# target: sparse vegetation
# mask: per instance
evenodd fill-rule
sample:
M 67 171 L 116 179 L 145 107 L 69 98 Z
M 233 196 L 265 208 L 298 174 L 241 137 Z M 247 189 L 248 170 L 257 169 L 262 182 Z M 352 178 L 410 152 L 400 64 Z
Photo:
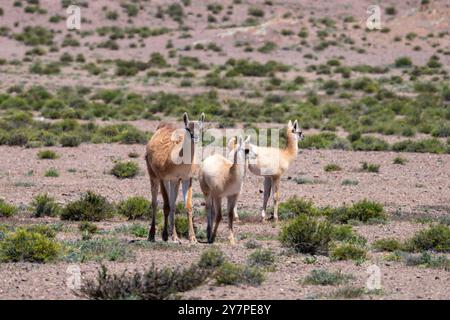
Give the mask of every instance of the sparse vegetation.
M 17 213 L 18 212 L 18 208 L 11 204 L 6 203 L 3 199 L 0 199 L 0 217 L 10 217 Z
M 132 220 L 149 217 L 150 213 L 150 202 L 146 199 L 142 197 L 131 197 L 125 200 L 124 200 L 118 204 L 117 209 L 118 214 L 122 215 L 126 217 L 130 220 Z
M 82 221 L 99 221 L 103 220 L 112 216 L 114 210 L 113 205 L 108 202 L 107 199 L 91 191 L 86 192 L 88 193 L 83 194 L 80 200 L 75 201 L 68 204 L 66 206 L 62 211 L 61 215 L 61 219 L 65 220 Z
M 139 167 L 136 162 L 129 161 L 127 162 L 117 162 L 111 170 L 111 174 L 115 176 L 120 179 L 132 178 L 136 176 L 139 172 Z
M 43 217 L 48 216 L 52 217 L 57 216 L 60 214 L 61 209 L 60 205 L 56 202 L 54 198 L 53 198 L 47 194 L 40 194 L 35 196 L 30 206 L 30 209 L 34 217 Z
M 20 228 L 15 231 L 7 234 L 1 242 L 0 240 L 0 262 L 32 262 L 43 263 L 55 260 L 58 256 L 61 250 L 60 245 L 51 238 L 39 232 L 33 232 Z
M 313 269 L 307 277 L 303 281 L 304 284 L 311 285 L 319 285 L 323 286 L 330 285 L 338 285 L 343 284 L 349 282 L 347 281 L 353 277 L 343 274 L 341 271 L 333 272 L 323 269 Z

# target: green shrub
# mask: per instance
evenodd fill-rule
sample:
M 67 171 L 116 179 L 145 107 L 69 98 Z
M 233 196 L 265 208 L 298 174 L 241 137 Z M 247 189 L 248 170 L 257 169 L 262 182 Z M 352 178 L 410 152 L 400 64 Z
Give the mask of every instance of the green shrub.
M 235 264 L 228 262 L 224 262 L 221 266 L 217 268 L 214 276 L 217 285 L 229 285 L 246 284 L 256 286 L 260 285 L 264 280 L 264 275 L 259 269 L 252 267 Z
M 74 263 L 75 262 L 82 262 L 93 261 L 100 262 L 105 260 L 108 261 L 115 261 L 122 262 L 134 257 L 134 255 L 127 242 L 121 241 L 115 238 L 105 238 L 101 237 L 97 238 L 89 239 L 83 235 L 84 240 L 68 241 L 64 243 L 64 255 L 62 258 L 63 261 Z
M 344 206 L 335 208 L 328 207 L 322 210 L 322 213 L 331 221 L 339 223 L 347 223 L 352 220 L 361 222 L 365 223 L 373 221 L 385 221 L 387 218 L 382 205 L 376 202 L 370 201 L 365 199 L 358 202 L 349 207 Z
M 88 221 L 83 221 L 78 225 L 78 229 L 84 234 L 92 235 L 98 232 L 98 228 L 95 224 Z
M 393 6 L 389 6 L 391 7 L 387 7 L 385 10 L 385 13 L 388 15 L 396 15 L 397 11 L 395 7 Z
M 55 168 L 51 168 L 47 170 L 46 171 L 44 175 L 46 177 L 59 177 L 59 173 L 57 169 Z
M 28 26 L 23 29 L 22 33 L 16 34 L 14 36 L 17 41 L 25 42 L 23 43 L 28 46 L 47 45 L 52 45 L 53 41 L 53 32 L 40 26 Z
M 122 215 L 128 218 L 129 220 L 133 220 L 143 218 L 148 218 L 150 215 L 150 202 L 146 199 L 142 197 L 131 197 L 119 203 L 117 207 L 117 212 Z
M 330 148 L 333 143 L 337 138 L 337 136 L 333 133 L 319 133 L 321 134 L 311 135 L 307 135 L 304 139 L 304 140 L 299 143 L 299 147 L 305 149 L 325 149 Z
M 126 162 L 117 162 L 114 166 L 111 171 L 111 174 L 115 176 L 120 179 L 131 178 L 135 177 L 138 173 L 139 171 L 139 167 L 137 163 L 130 161 Z
M 361 297 L 365 293 L 365 289 L 362 287 L 347 286 L 347 287 L 340 288 L 338 289 L 333 293 L 330 295 L 334 298 L 353 299 Z
M 367 172 L 378 173 L 379 171 L 380 165 L 378 164 L 373 164 L 365 162 L 363 162 L 361 167 L 361 171 Z
M 40 225 L 31 225 L 26 228 L 26 231 L 33 233 L 37 233 L 41 234 L 46 237 L 54 239 L 57 233 L 55 227 L 51 227 L 47 225 L 42 225 L 38 224 Z
M 393 160 L 393 164 L 398 164 L 403 165 L 407 163 L 408 161 L 408 160 L 402 157 L 398 156 Z
M 354 186 L 359 184 L 360 183 L 356 180 L 344 179 L 346 180 L 343 180 L 341 184 L 345 186 Z
M 258 17 L 264 17 L 264 10 L 261 9 L 256 7 L 249 7 L 248 10 L 248 14 L 249 16 Z
M 280 235 L 280 240 L 283 245 L 294 248 L 297 251 L 302 253 L 317 254 L 325 254 L 328 250 L 328 245 L 331 240 L 331 235 L 333 227 L 329 222 L 321 220 L 317 218 L 304 215 L 300 215 L 283 226 Z
M 407 266 L 422 266 L 426 267 L 433 268 L 443 269 L 450 272 L 450 260 L 444 255 L 435 255 L 428 252 L 423 252 L 418 255 L 407 253 L 399 252 L 400 257 L 404 260 Z
M 57 159 L 58 157 L 58 156 L 54 151 L 50 150 L 42 150 L 38 152 L 38 158 L 41 159 Z
M 358 245 L 351 243 L 334 243 L 330 248 L 329 255 L 331 260 L 364 260 L 366 257 L 366 250 L 362 247 Z
M 176 230 L 178 235 L 184 238 L 188 238 L 189 236 L 189 223 L 188 219 L 186 215 L 179 215 L 175 217 L 175 224 Z
M 61 219 L 65 220 L 82 221 L 98 221 L 106 219 L 112 216 L 114 208 L 105 198 L 91 191 L 87 191 L 79 200 L 69 203 L 63 210 L 61 214 Z
M 316 215 L 316 210 L 312 201 L 299 198 L 296 196 L 290 198 L 286 201 L 280 203 L 279 208 L 278 214 L 280 219 L 283 220 L 289 219 L 303 214 L 308 215 Z
M 223 253 L 219 250 L 215 248 L 211 248 L 203 251 L 200 259 L 198 263 L 198 266 L 203 269 L 209 269 L 213 270 L 219 267 L 225 263 L 226 259 Z
M 425 230 L 420 231 L 409 240 L 406 244 L 408 251 L 420 251 L 433 250 L 439 252 L 450 252 L 450 227 L 442 224 L 432 226 Z
M 129 229 L 130 234 L 136 237 L 143 238 L 147 237 L 148 235 L 148 228 L 138 223 L 133 223 Z
M 336 272 L 331 272 L 327 270 L 321 269 L 313 269 L 308 276 L 304 279 L 303 283 L 309 285 L 320 285 L 324 286 L 329 285 L 338 285 L 343 284 L 349 282 L 347 281 L 353 277 L 344 274 L 340 271 Z
M 19 228 L 15 232 L 7 234 L 5 238 L 0 243 L 0 261 L 5 262 L 32 262 L 45 263 L 56 259 L 60 252 L 60 245 L 52 239 L 51 239 L 40 233 L 27 231 L 27 230 Z
M 46 75 L 59 74 L 61 70 L 60 69 L 60 65 L 59 63 L 51 62 L 47 64 L 43 64 L 40 62 L 34 62 L 29 68 L 29 72 L 32 73 L 42 75 Z
M 339 165 L 335 164 L 328 164 L 324 167 L 324 171 L 327 172 L 341 171 L 342 169 Z
M 55 199 L 51 197 L 47 194 L 38 194 L 40 195 L 35 196 L 30 206 L 32 214 L 34 217 L 38 217 L 51 216 L 51 217 L 59 215 L 61 209 L 59 205 L 55 200 Z
M 398 250 L 402 250 L 403 246 L 401 242 L 400 243 L 397 239 L 389 238 L 384 238 L 386 239 L 381 239 L 377 240 L 372 244 L 373 248 L 379 251 L 384 251 L 393 252 Z
M 273 266 L 275 262 L 275 257 L 272 251 L 268 249 L 259 249 L 250 254 L 250 255 L 248 259 L 248 265 L 255 267 L 268 268 L 274 267 Z
M 442 142 L 434 138 L 429 139 L 424 139 L 417 141 L 409 140 L 405 140 L 392 144 L 392 150 L 398 152 L 407 152 L 430 153 L 444 153 L 446 150 L 445 146 Z
M 354 150 L 359 151 L 384 151 L 389 150 L 389 144 L 383 140 L 375 137 L 369 136 L 364 136 L 352 142 L 352 146 Z
M 0 217 L 10 217 L 17 213 L 18 212 L 18 208 L 13 205 L 7 203 L 2 199 L 0 199 Z
M 79 136 L 72 134 L 63 134 L 60 139 L 60 143 L 62 146 L 63 147 L 76 147 L 80 145 L 81 144 L 81 140 L 79 137 Z
M 410 67 L 412 66 L 412 62 L 410 58 L 408 57 L 400 57 L 395 60 L 395 67 L 399 68 Z
M 365 245 L 367 241 L 366 240 L 365 238 L 355 233 L 351 225 L 333 225 L 333 229 L 331 235 L 332 240 L 335 241 L 343 242 L 361 245 Z
M 178 268 L 174 269 L 167 268 L 157 269 L 153 263 L 151 267 L 142 273 L 137 271 L 131 274 L 126 271 L 119 275 L 110 275 L 103 265 L 96 280 L 88 280 L 81 290 L 84 295 L 92 299 L 113 300 L 128 300 L 132 299 L 151 300 L 163 300 L 170 299 L 176 293 L 188 291 L 204 283 L 210 273 L 208 270 L 204 270 L 195 265 L 182 270 Z

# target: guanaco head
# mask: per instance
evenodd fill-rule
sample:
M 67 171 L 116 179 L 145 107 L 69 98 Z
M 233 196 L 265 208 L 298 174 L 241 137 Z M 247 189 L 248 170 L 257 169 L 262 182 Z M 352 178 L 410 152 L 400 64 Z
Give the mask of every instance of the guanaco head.
M 183 120 L 185 125 L 185 129 L 189 134 L 194 143 L 196 143 L 199 141 L 202 134 L 204 125 L 205 115 L 206 114 L 202 113 L 199 120 L 197 121 L 190 121 L 187 113 L 185 112 L 183 115 Z
M 245 160 L 251 160 L 256 159 L 257 155 L 257 154 L 256 146 L 250 143 L 251 137 L 252 136 L 247 136 L 245 140 L 244 140 L 242 136 L 239 136 L 239 138 L 235 137 L 231 138 L 228 143 L 228 147 L 229 151 L 230 151 L 229 156 L 233 155 L 236 152 L 244 152 Z
M 298 124 L 298 121 L 296 120 L 292 123 L 289 119 L 288 128 L 288 132 L 294 136 L 295 140 L 300 140 L 300 141 L 304 139 L 304 137 L 303 133 Z

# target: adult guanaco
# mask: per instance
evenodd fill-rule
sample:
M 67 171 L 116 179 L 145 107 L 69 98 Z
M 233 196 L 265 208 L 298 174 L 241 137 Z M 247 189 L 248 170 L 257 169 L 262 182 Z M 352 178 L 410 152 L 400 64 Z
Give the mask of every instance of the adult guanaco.
M 155 241 L 155 223 L 157 208 L 157 198 L 160 187 L 163 200 L 164 224 L 162 235 L 163 240 L 167 241 L 169 237 L 175 242 L 180 242 L 176 232 L 175 223 L 175 213 L 176 201 L 180 184 L 182 185 L 183 198 L 188 218 L 189 228 L 188 233 L 189 241 L 193 243 L 197 241 L 194 233 L 192 213 L 192 177 L 197 173 L 198 166 L 195 155 L 195 146 L 202 134 L 205 116 L 202 113 L 199 121 L 190 121 L 187 113 L 183 113 L 184 128 L 180 128 L 174 123 L 160 123 L 156 131 L 148 143 L 146 149 L 146 161 L 151 184 L 152 202 L 152 218 L 148 239 L 150 241 Z
M 280 196 L 280 184 L 281 176 L 286 172 L 290 165 L 295 159 L 298 153 L 298 141 L 303 139 L 303 134 L 301 129 L 299 127 L 296 119 L 293 123 L 289 121 L 286 131 L 287 137 L 287 145 L 283 149 L 271 147 L 253 146 L 257 158 L 249 163 L 249 169 L 253 174 L 264 177 L 264 187 L 263 206 L 261 212 L 261 221 L 264 221 L 266 213 L 267 205 L 271 192 L 273 192 L 273 196 L 274 206 L 273 213 L 270 219 L 278 220 L 278 208 Z

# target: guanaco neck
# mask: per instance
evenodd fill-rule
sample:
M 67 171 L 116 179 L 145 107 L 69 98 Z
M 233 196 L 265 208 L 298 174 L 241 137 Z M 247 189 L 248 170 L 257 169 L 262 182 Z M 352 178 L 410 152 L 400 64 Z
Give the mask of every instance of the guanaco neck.
M 243 150 L 237 150 L 234 152 L 233 159 L 233 164 L 230 169 L 230 174 L 240 177 L 244 177 L 245 175 L 245 167 L 246 169 L 245 163 L 244 154 Z
M 298 152 L 298 142 L 295 138 L 295 135 L 290 131 L 290 127 L 286 129 L 287 137 L 287 145 L 285 149 L 284 150 L 288 157 L 291 161 L 295 158 Z
M 187 130 L 185 130 L 182 148 L 183 156 L 182 156 L 184 164 L 193 164 L 195 155 L 195 145 L 194 140 L 191 136 L 190 132 Z

